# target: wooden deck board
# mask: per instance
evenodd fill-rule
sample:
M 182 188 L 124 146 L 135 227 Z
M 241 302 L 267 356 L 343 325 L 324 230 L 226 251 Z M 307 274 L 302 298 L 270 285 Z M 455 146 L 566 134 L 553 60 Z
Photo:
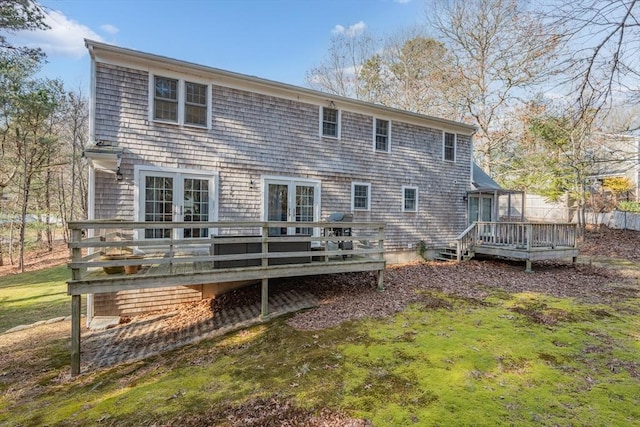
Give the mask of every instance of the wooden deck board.
M 326 262 L 315 262 L 300 264 L 292 264 L 236 268 L 214 269 L 207 269 L 197 263 L 187 263 L 170 266 L 168 264 L 152 265 L 137 274 L 106 274 L 100 269 L 95 269 L 86 273 L 81 279 L 68 281 L 68 295 L 114 292 L 123 290 L 157 288 L 175 286 L 183 286 L 273 278 L 350 272 L 383 270 L 385 266 L 384 260 L 361 257 L 354 257 L 345 259 L 340 258 Z
M 528 249 L 507 245 L 483 244 L 473 246 L 472 252 L 479 254 L 534 261 L 569 258 L 577 257 L 578 253 L 578 249 L 573 247 L 558 247 L 554 248 L 546 247 L 541 247 Z

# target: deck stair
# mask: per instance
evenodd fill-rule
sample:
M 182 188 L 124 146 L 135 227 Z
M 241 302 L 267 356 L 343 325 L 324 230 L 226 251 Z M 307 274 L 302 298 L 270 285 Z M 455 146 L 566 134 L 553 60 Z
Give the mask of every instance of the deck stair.
M 437 255 L 435 256 L 435 260 L 442 261 L 456 261 L 457 259 L 457 251 L 455 247 L 451 246 L 450 247 L 442 248 L 437 251 Z

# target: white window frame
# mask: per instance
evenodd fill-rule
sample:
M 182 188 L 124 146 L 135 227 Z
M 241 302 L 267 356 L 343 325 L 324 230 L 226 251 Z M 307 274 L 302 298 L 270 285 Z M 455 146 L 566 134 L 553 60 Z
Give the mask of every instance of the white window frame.
M 408 212 L 413 213 L 418 212 L 419 200 L 419 196 L 418 187 L 416 186 L 402 186 L 402 212 Z M 414 190 L 415 192 L 415 208 L 413 209 L 407 209 L 406 206 L 406 190 Z
M 134 217 L 136 221 L 145 222 L 143 215 L 144 192 L 142 192 L 143 178 L 149 175 L 172 177 L 174 180 L 174 187 L 179 189 L 178 194 L 183 194 L 183 178 L 188 178 L 205 179 L 209 180 L 211 189 L 209 203 L 210 221 L 214 222 L 218 220 L 219 193 L 218 189 L 219 181 L 219 176 L 218 172 L 197 169 L 175 168 L 170 168 L 142 165 L 134 165 Z M 174 199 L 173 218 L 174 221 L 181 220 L 184 213 L 176 210 L 183 201 Z M 136 240 L 145 240 L 145 234 L 143 229 L 136 229 L 134 232 Z M 209 237 L 202 237 L 203 241 L 217 234 L 217 228 L 209 228 Z M 183 229 L 174 229 L 174 238 L 182 238 L 177 235 Z M 173 195 L 176 196 L 175 190 Z
M 212 123 L 212 84 L 204 79 L 175 73 L 158 70 L 149 72 L 149 78 L 148 101 L 149 99 L 148 116 L 149 122 L 158 123 L 164 123 L 176 125 L 183 127 L 199 129 L 211 129 Z M 164 120 L 155 118 L 155 77 L 162 77 L 177 80 L 177 100 L 178 104 L 177 121 Z M 185 122 L 186 114 L 186 82 L 194 83 L 206 86 L 207 90 L 206 103 L 206 124 L 202 125 L 194 124 Z
M 319 111 L 319 136 L 322 138 L 336 139 L 339 140 L 341 139 L 341 131 L 342 111 L 336 107 L 333 108 L 331 107 L 320 106 Z M 327 135 L 324 134 L 324 108 L 335 110 L 337 111 L 337 136 Z
M 298 185 L 305 186 L 314 186 L 314 216 L 319 222 L 321 218 L 321 180 L 298 177 L 264 175 L 260 177 L 261 197 L 261 212 L 260 216 L 264 221 L 268 221 L 268 184 L 276 184 L 287 185 L 290 190 Z M 288 203 L 287 222 L 295 222 L 295 191 L 289 191 L 288 194 L 289 199 Z M 312 237 L 320 237 L 320 228 L 314 227 Z M 288 235 L 295 235 L 295 227 L 288 227 Z M 321 242 L 312 242 L 312 246 L 317 246 Z
M 383 153 L 391 153 L 391 144 L 392 124 L 392 120 L 382 117 L 373 117 L 373 130 L 372 134 L 373 144 L 373 148 L 374 152 Z M 377 122 L 378 120 L 382 121 L 386 121 L 388 123 L 387 132 L 387 145 L 386 150 L 381 150 L 377 149 L 376 139 L 377 135 L 376 131 L 377 127 Z
M 442 136 L 442 157 L 443 161 L 451 162 L 455 163 L 457 158 L 457 135 L 456 133 L 443 131 Z M 446 156 L 446 137 L 447 133 L 454 136 L 453 152 L 453 159 L 447 159 Z
M 357 211 L 370 211 L 371 207 L 371 184 L 363 182 L 351 182 L 351 208 L 352 212 Z M 355 186 L 363 186 L 367 187 L 367 208 L 355 208 Z

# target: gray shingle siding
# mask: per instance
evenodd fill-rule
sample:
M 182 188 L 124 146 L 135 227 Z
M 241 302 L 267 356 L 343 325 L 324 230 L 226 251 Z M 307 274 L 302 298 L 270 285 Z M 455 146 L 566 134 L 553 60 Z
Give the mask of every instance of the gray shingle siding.
M 260 218 L 261 206 L 260 177 L 266 175 L 288 176 L 321 180 L 321 205 L 323 218 L 333 211 L 351 211 L 351 181 L 371 183 L 371 211 L 355 212 L 354 219 L 387 222 L 387 250 L 404 250 L 422 240 L 431 245 L 447 245 L 466 225 L 464 195 L 470 184 L 471 137 L 458 134 L 455 163 L 442 161 L 442 130 L 391 120 L 391 153 L 373 152 L 373 116 L 342 110 L 341 140 L 319 137 L 319 106 L 216 85 L 212 79 L 211 129 L 198 129 L 149 121 L 149 73 L 143 71 L 96 62 L 94 126 L 95 141 L 110 141 L 124 150 L 121 169 L 125 179 L 117 182 L 112 174 L 96 173 L 95 218 L 134 219 L 134 165 L 195 169 L 217 173 L 219 178 L 217 207 L 220 220 L 255 220 Z M 419 187 L 419 208 L 417 213 L 402 212 L 402 185 Z

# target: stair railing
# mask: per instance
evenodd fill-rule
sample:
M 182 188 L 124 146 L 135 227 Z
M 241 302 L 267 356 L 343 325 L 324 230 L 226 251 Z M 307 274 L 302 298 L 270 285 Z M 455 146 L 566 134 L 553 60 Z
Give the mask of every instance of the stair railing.
M 461 261 L 464 255 L 473 245 L 476 238 L 476 222 L 468 226 L 461 234 L 456 237 L 456 251 L 457 261 Z

